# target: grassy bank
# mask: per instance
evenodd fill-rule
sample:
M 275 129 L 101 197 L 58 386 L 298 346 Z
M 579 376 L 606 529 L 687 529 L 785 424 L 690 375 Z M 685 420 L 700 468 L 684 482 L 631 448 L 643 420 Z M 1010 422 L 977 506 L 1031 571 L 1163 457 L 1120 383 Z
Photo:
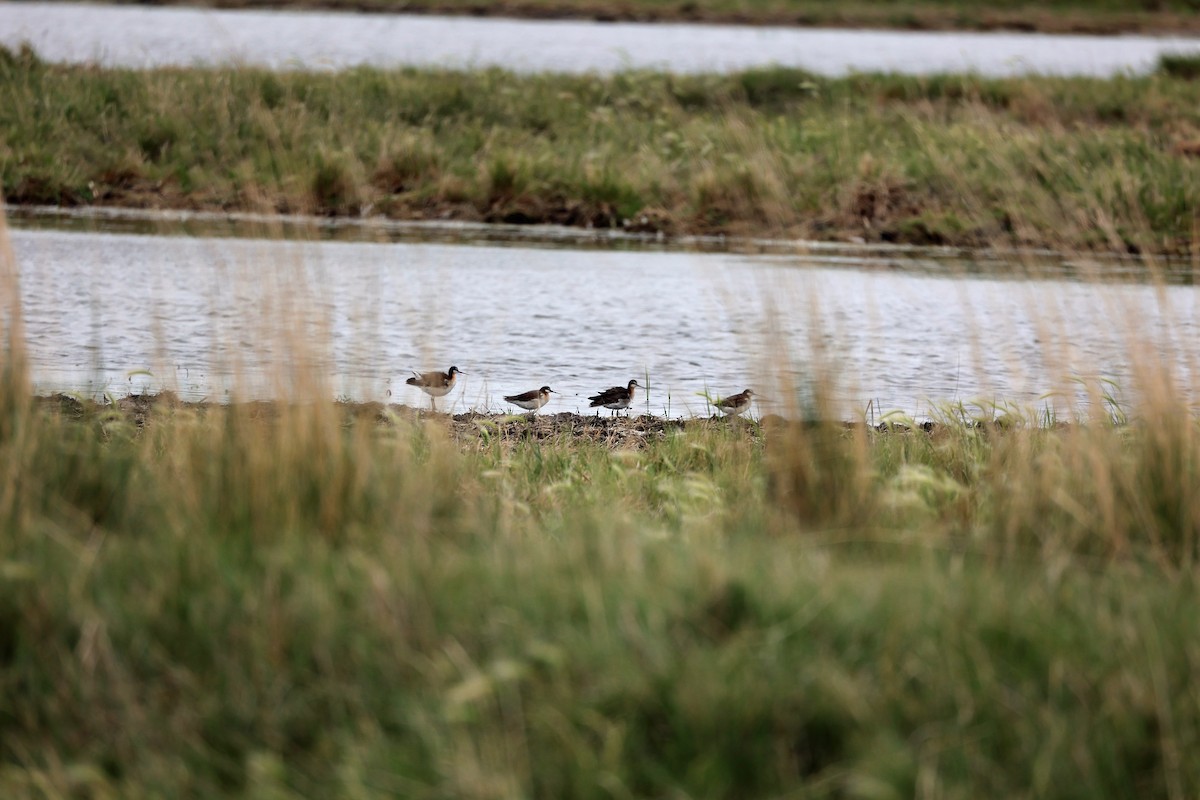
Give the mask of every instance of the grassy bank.
M 922 0 L 900 3 L 889 0 L 855 0 L 833 3 L 820 0 L 656 0 L 486 0 L 207 0 L 195 4 L 227 8 L 325 9 L 382 12 L 428 13 L 610 21 L 689 22 L 926 30 L 1007 30 L 1101 34 L 1136 32 L 1174 34 L 1200 31 L 1200 4 L 1195 0 L 1100 0 L 1060 0 L 1038 3 L 1021 0 L 982 3 L 977 0 Z M 187 0 L 155 0 L 164 4 L 182 4 Z
M 3 721 L 0 737 L 0 787 L 6 797 L 128 797 L 172 795 L 269 797 L 914 796 L 1186 797 L 1200 791 L 1200 768 L 1186 755 L 1200 746 L 1195 558 L 1200 519 L 1200 450 L 1195 425 L 1158 408 L 1140 430 L 986 431 L 964 428 L 870 437 L 839 429 L 765 433 L 746 426 L 702 425 L 622 451 L 571 439 L 451 441 L 439 427 L 361 419 L 327 404 L 201 410 L 163 405 L 136 423 L 113 410 L 34 407 L 10 376 L 2 409 L 0 591 Z
M 336 75 L 277 73 L 251 70 L 171 70 L 141 72 L 48 66 L 26 52 L 0 54 L 0 179 L 8 203 L 89 204 L 568 224 L 676 233 L 720 233 L 958 245 L 1028 245 L 1087 250 L 1188 253 L 1195 247 L 1200 193 L 1200 91 L 1194 59 L 1174 59 L 1154 76 L 1139 78 L 989 80 L 967 76 L 916 78 L 865 75 L 832 80 L 783 69 L 723 77 L 678 77 L 631 73 L 612 77 L 516 76 L 495 70 L 475 73 L 357 70 Z
M 7 797 L 837 797 L 1191 797 L 1200 793 L 1200 712 L 1200 603 L 1194 575 L 1200 551 L 1200 427 L 1147 359 L 1131 424 L 1116 428 L 1100 418 L 1065 427 L 940 425 L 935 432 L 870 433 L 865 427 L 710 424 L 658 428 L 625 447 L 574 436 L 536 437 L 482 423 L 473 432 L 335 404 L 310 376 L 295 375 L 296 404 L 196 407 L 165 402 L 122 409 L 30 398 L 14 281 L 0 233 L 0 795 Z

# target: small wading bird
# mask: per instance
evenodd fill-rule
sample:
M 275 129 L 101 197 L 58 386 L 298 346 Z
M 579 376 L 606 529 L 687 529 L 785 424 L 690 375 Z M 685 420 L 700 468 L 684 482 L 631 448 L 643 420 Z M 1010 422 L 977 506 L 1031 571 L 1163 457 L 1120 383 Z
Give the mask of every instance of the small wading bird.
M 532 390 L 519 394 L 504 397 L 505 401 L 513 404 L 521 408 L 535 412 L 549 401 L 551 393 L 557 393 L 548 386 L 542 386 L 540 389 Z
M 444 396 L 452 390 L 456 383 L 457 375 L 464 374 L 455 366 L 451 366 L 447 372 L 434 371 L 423 373 L 414 372 L 414 376 L 407 379 L 405 384 L 418 387 L 431 397 L 431 408 L 436 411 L 436 402 L 435 398 Z
M 747 389 L 741 393 L 730 396 L 718 401 L 715 405 L 720 411 L 729 416 L 738 416 L 750 409 L 753 396 L 755 396 L 753 390 Z
M 626 387 L 616 386 L 602 391 L 596 395 L 589 397 L 590 407 L 595 408 L 603 406 L 614 411 L 628 409 L 634 400 L 635 390 L 640 386 L 635 379 L 631 379 Z

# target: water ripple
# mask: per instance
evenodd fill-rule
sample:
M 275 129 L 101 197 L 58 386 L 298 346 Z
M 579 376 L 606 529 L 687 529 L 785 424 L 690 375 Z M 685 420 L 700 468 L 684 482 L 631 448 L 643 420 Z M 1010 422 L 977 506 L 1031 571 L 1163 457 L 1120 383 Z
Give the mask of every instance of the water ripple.
M 411 371 L 458 365 L 467 374 L 443 407 L 504 409 L 502 395 L 548 383 L 562 393 L 546 410 L 584 410 L 588 393 L 635 378 L 651 387 L 647 411 L 662 413 L 669 394 L 672 414 L 705 413 L 701 390 L 723 394 L 784 379 L 802 384 L 811 374 L 815 348 L 838 367 L 839 399 L 851 410 L 868 404 L 921 416 L 937 403 L 960 400 L 1035 402 L 1051 391 L 1078 397 L 1077 377 L 1130 384 L 1133 367 L 1148 357 L 1172 364 L 1182 384 L 1193 388 L 1200 347 L 1196 288 L 1090 284 L 905 273 L 895 269 L 832 267 L 813 259 L 657 252 L 608 252 L 434 244 L 298 243 L 23 230 L 13 231 L 34 379 L 40 391 L 131 392 L 130 372 L 150 371 L 156 384 L 195 397 L 219 397 L 234 389 L 271 396 L 291 369 L 317 370 L 337 396 L 424 405 L 426 398 L 403 382 Z

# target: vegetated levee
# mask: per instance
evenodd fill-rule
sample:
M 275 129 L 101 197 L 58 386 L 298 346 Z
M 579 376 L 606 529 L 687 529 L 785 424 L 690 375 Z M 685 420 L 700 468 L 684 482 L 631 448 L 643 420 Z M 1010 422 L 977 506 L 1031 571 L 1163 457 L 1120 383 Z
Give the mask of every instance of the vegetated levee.
M 1103 417 L 1073 426 L 943 424 L 934 432 L 872 434 L 865 426 L 705 424 L 658 428 L 634 449 L 574 436 L 513 436 L 482 423 L 472 435 L 451 436 L 437 416 L 421 422 L 333 404 L 317 377 L 291 374 L 295 403 L 196 407 L 160 401 L 133 412 L 69 401 L 36 402 L 31 398 L 12 269 L 0 237 L 0 795 L 69 796 L 747 797 L 870 795 L 1184 797 L 1199 795 L 1200 697 L 1195 690 L 1200 526 L 1200 429 L 1154 358 L 1143 360 L 1136 425 L 1114 427 Z
M 822 0 L 757 0 L 753 4 L 734 0 L 494 0 L 202 0 L 150 0 L 162 4 L 194 4 L 230 8 L 331 9 L 376 12 L 423 13 L 549 19 L 589 19 L 601 21 L 690 22 L 838 27 L 861 27 L 914 30 L 1010 30 L 1064 33 L 1108 34 L 1126 32 L 1175 33 L 1200 31 L 1200 7 L 1195 0 L 1105 0 L 1061 0 L 1037 3 L 1026 0 L 981 3 L 976 0 L 919 0 L 899 4 L 890 0 L 857 0 L 833 3 Z
M 562 224 L 676 233 L 713 233 L 976 246 L 1040 246 L 1084 250 L 1187 253 L 1194 247 L 1200 195 L 1200 85 L 1193 78 L 1194 59 L 1174 58 L 1153 76 L 1098 79 L 856 76 L 832 80 L 784 69 L 698 78 L 636 73 L 605 77 L 519 76 L 500 71 L 454 72 L 358 69 L 336 75 L 227 69 L 130 71 L 51 66 L 26 51 L 0 55 L 0 173 L 7 202 L 19 204 L 110 205 Z

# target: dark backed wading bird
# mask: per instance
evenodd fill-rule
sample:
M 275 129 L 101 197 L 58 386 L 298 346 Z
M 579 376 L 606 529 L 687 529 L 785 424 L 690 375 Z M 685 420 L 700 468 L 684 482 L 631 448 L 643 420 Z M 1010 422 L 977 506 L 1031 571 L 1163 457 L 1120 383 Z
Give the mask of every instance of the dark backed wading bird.
M 605 407 L 614 411 L 629 408 L 634 399 L 635 391 L 639 386 L 636 379 L 631 379 L 626 387 L 617 386 L 604 390 L 597 394 L 589 397 L 591 408 Z
M 548 403 L 551 393 L 557 393 L 548 386 L 542 386 L 540 389 L 532 390 L 519 394 L 503 397 L 506 401 L 526 410 L 530 410 L 536 413 L 538 409 Z
M 720 400 L 715 405 L 720 411 L 729 416 L 738 416 L 750 409 L 752 400 L 755 395 L 751 389 L 746 389 L 741 393 L 735 394 Z
M 436 411 L 436 403 L 435 398 L 445 396 L 454 388 L 458 374 L 464 374 L 455 366 L 451 366 L 447 372 L 434 371 L 423 373 L 414 372 L 414 376 L 407 379 L 405 384 L 418 387 L 431 397 L 431 408 Z

